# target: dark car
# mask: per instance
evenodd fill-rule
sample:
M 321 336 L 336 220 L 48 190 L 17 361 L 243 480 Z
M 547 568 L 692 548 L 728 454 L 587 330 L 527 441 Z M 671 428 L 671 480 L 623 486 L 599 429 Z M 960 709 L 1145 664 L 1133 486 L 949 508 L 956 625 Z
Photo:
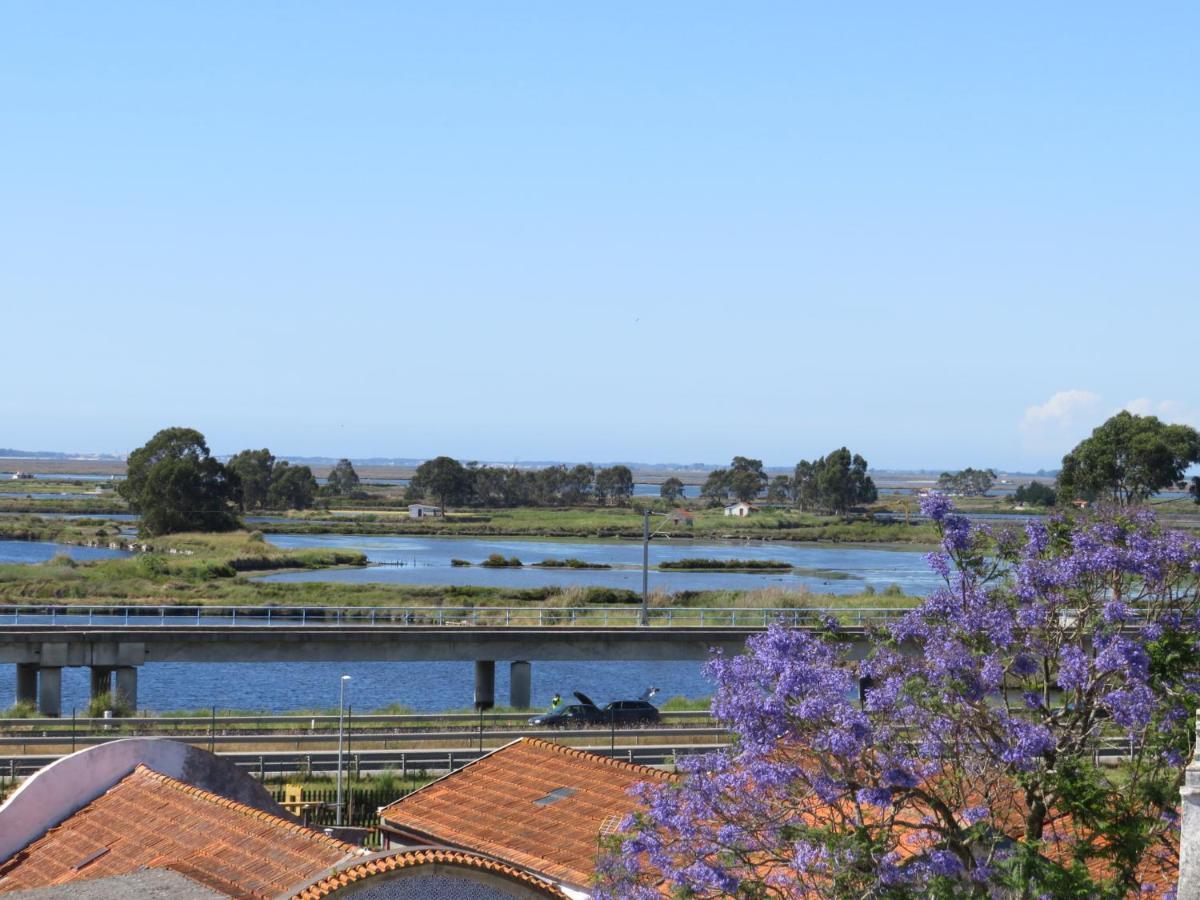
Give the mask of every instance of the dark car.
M 585 693 L 573 692 L 579 703 L 535 716 L 528 720 L 529 724 L 545 727 L 579 727 L 597 725 L 616 726 L 650 724 L 659 722 L 659 711 L 647 701 L 639 700 L 613 701 L 601 709 Z
M 660 721 L 660 711 L 647 700 L 625 700 L 611 702 L 601 711 L 605 722 L 611 722 L 616 725 L 633 725 L 656 724 Z
M 607 723 L 607 714 L 594 705 L 574 704 L 532 717 L 527 721 L 531 725 L 546 727 L 579 727 Z

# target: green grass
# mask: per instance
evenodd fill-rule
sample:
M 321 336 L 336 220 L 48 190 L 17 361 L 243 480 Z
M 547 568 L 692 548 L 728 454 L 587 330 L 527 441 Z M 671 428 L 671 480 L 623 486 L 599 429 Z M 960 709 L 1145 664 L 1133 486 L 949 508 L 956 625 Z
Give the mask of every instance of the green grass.
M 398 511 L 394 515 L 380 514 L 333 517 L 327 514 L 286 523 L 267 523 L 259 527 L 266 533 L 448 535 L 608 538 L 641 539 L 642 517 L 639 507 L 580 507 L 576 508 L 533 508 L 474 510 L 460 519 L 451 514 L 445 518 L 409 519 Z M 694 526 L 673 526 L 665 529 L 673 538 L 720 539 L 764 538 L 769 540 L 936 544 L 936 533 L 930 525 L 875 521 L 865 517 L 821 516 L 789 510 L 764 510 L 746 518 L 725 517 L 720 509 L 695 510 Z M 661 519 L 653 519 L 654 528 L 661 527 Z
M 605 563 L 589 562 L 574 558 L 558 559 L 548 558 L 532 565 L 536 567 L 545 568 L 562 568 L 579 569 L 602 570 L 611 569 L 612 565 Z
M 366 559 L 362 553 L 331 550 L 284 551 L 245 531 L 225 534 L 183 534 L 137 542 L 151 549 L 131 557 L 82 563 L 60 556 L 40 565 L 0 564 L 0 601 L 17 602 L 36 600 L 107 602 L 120 601 L 218 603 L 263 602 L 270 597 L 241 577 L 240 573 L 284 569 L 303 569 L 345 565 L 365 565 Z M 79 538 L 87 530 L 72 526 L 51 539 Z M 332 603 L 332 590 L 316 602 Z

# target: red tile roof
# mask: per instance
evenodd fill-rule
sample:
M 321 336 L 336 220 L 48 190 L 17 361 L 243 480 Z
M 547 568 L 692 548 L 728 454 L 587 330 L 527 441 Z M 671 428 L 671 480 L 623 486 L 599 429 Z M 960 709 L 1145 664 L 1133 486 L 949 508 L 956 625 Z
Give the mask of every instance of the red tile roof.
M 500 862 L 474 854 L 449 849 L 407 850 L 406 851 L 356 864 L 303 889 L 294 895 L 293 900 L 316 900 L 335 894 L 345 886 L 375 876 L 404 869 L 428 866 L 458 867 L 486 872 L 513 881 L 548 897 L 563 898 L 567 896 L 557 886 Z
M 273 897 L 315 877 L 351 855 L 365 851 L 306 827 L 165 776 L 141 765 L 101 795 L 0 865 L 0 893 L 127 874 L 146 868 L 168 868 L 211 888 L 239 898 Z
M 457 847 L 481 853 L 570 885 L 588 886 L 594 871 L 601 827 L 610 819 L 630 813 L 638 806 L 628 790 L 640 782 L 668 780 L 675 777 L 651 767 L 635 765 L 533 738 L 522 738 L 399 800 L 381 811 L 382 824 L 414 840 Z

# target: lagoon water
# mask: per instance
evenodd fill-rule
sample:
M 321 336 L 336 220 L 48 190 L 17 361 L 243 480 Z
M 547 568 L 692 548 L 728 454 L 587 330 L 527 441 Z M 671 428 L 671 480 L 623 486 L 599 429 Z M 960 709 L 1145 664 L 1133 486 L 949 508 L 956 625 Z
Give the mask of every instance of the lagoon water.
M 424 712 L 471 707 L 473 700 L 473 662 L 363 663 L 149 663 L 139 668 L 139 708 L 158 712 L 217 708 L 279 713 L 297 710 L 337 709 L 339 676 L 352 675 L 347 701 L 357 711 L 366 712 L 396 703 Z M 698 662 L 537 662 L 532 662 L 532 696 L 534 708 L 548 706 L 553 694 L 581 690 L 600 704 L 616 699 L 634 698 L 651 685 L 661 688 L 660 700 L 674 696 L 705 697 L 713 691 Z M 63 668 L 63 712 L 87 709 L 90 670 L 82 667 Z M 8 709 L 15 701 L 15 665 L 0 666 L 0 709 Z M 496 662 L 496 702 L 504 706 L 509 698 L 509 667 L 506 660 Z
M 361 712 L 397 703 L 421 711 L 469 707 L 474 696 L 472 663 L 293 663 L 257 664 L 149 663 L 139 671 L 139 707 L 157 712 L 214 707 L 280 712 L 336 706 L 339 675 L 351 674 L 349 702 Z M 271 541 L 284 548 L 333 547 L 363 551 L 373 563 L 406 563 L 316 572 L 281 573 L 266 580 L 308 580 L 533 586 L 542 585 L 604 585 L 640 589 L 641 544 L 627 541 L 329 535 L 271 535 Z M 853 593 L 870 584 L 879 591 L 894 583 L 910 594 L 926 593 L 937 583 L 919 550 L 849 545 L 659 540 L 651 544 L 651 562 L 688 557 L 778 559 L 809 570 L 798 574 L 651 572 L 651 588 L 669 590 L 806 586 L 816 592 Z M 712 689 L 697 662 L 541 662 L 533 660 L 533 705 L 545 706 L 553 694 L 582 690 L 599 702 L 635 697 L 651 684 L 663 690 L 661 697 L 710 695 Z M 597 570 L 451 568 L 452 557 L 480 562 L 491 553 L 516 556 L 528 564 L 550 558 L 575 558 L 629 568 Z M 0 561 L 37 563 L 63 551 L 80 560 L 124 555 L 117 551 L 32 542 L 0 541 Z M 87 708 L 88 670 L 80 667 L 63 671 L 63 711 Z M 0 666 L 0 709 L 15 702 L 15 666 Z M 500 660 L 496 672 L 496 700 L 506 702 L 510 661 Z
M 112 550 L 105 548 L 82 547 L 48 542 L 34 542 L 10 540 L 0 540 L 0 563 L 36 563 L 48 561 L 56 555 L 67 555 L 76 560 L 89 561 L 130 555 L 129 551 Z
M 317 581 L 337 583 L 389 583 L 523 587 L 593 585 L 641 590 L 641 543 L 615 540 L 594 541 L 481 538 L 279 534 L 270 536 L 271 542 L 285 549 L 328 547 L 363 552 L 374 565 L 358 568 L 281 573 L 262 577 L 266 581 Z M 895 583 L 908 594 L 927 594 L 939 583 L 923 558 L 925 551 L 842 544 L 808 544 L 756 541 L 734 542 L 700 542 L 658 539 L 651 543 L 650 564 L 690 557 L 779 560 L 800 568 L 794 572 L 757 573 L 650 571 L 650 588 L 670 591 L 804 587 L 818 593 L 857 593 L 868 585 L 880 591 Z M 531 568 L 528 563 L 568 558 L 623 567 L 606 570 Z M 525 568 L 452 567 L 454 557 L 477 564 L 494 553 L 523 560 Z

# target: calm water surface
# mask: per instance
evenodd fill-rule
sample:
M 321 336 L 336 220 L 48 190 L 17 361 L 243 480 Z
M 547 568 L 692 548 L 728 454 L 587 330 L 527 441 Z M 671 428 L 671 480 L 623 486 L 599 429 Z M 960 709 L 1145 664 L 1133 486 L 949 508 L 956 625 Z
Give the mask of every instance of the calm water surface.
M 149 663 L 139 669 L 139 708 L 158 712 L 216 707 L 277 713 L 306 709 L 337 709 L 340 675 L 352 675 L 347 702 L 362 713 L 396 703 L 426 712 L 469 707 L 473 704 L 473 664 L 469 662 L 351 663 L 288 663 Z M 534 707 L 548 706 L 555 691 L 566 697 L 578 689 L 600 704 L 616 699 L 635 698 L 649 685 L 661 688 L 660 700 L 673 696 L 701 697 L 711 695 L 712 685 L 702 676 L 699 662 L 532 662 L 532 695 Z M 81 667 L 63 668 L 63 712 L 69 716 L 72 708 L 83 711 L 88 705 L 89 669 Z M 0 666 L 0 710 L 15 703 L 15 665 Z M 509 665 L 499 660 L 496 667 L 496 702 L 506 706 L 509 688 Z
M 0 563 L 35 563 L 44 562 L 60 554 L 65 554 L 76 560 L 87 561 L 125 556 L 131 555 L 128 551 L 112 550 L 105 548 L 82 547 L 48 542 L 34 542 L 7 540 L 0 540 Z
M 333 547 L 365 553 L 373 567 L 284 573 L 263 577 L 267 581 L 318 581 L 327 582 L 491 585 L 513 587 L 596 585 L 640 590 L 642 549 L 640 543 L 611 541 L 561 541 L 525 539 L 330 535 L 272 535 L 269 540 L 286 549 Z M 701 542 L 660 540 L 651 543 L 650 563 L 694 557 L 785 561 L 806 571 L 791 573 L 650 572 L 650 588 L 668 590 L 752 589 L 768 587 L 796 588 L 802 586 L 817 592 L 856 593 L 869 585 L 880 591 L 894 583 L 910 594 L 927 594 L 938 582 L 923 558 L 926 551 L 844 545 L 767 542 Z M 588 562 L 634 567 L 602 570 L 538 569 L 492 569 L 477 567 L 451 567 L 451 559 L 460 558 L 477 564 L 493 553 L 516 557 L 527 564 L 549 559 L 575 558 Z

